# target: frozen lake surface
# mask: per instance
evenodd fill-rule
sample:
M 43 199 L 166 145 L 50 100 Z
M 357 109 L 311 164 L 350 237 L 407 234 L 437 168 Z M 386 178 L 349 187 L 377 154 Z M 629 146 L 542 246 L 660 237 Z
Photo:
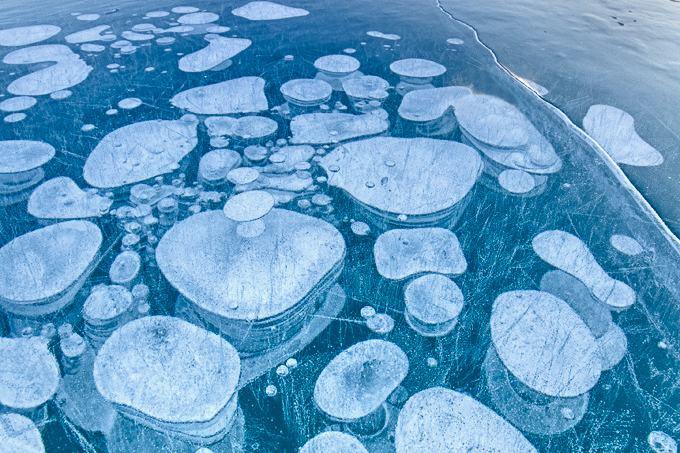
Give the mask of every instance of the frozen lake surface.
M 600 2 L 587 6 L 443 0 L 372 2 L 158 0 L 10 2 L 0 4 L 0 357 L 0 451 L 295 453 L 300 452 L 675 452 L 680 434 L 680 242 L 674 235 L 680 214 L 676 200 L 677 96 L 677 28 L 668 26 L 679 11 L 671 0 L 648 7 Z

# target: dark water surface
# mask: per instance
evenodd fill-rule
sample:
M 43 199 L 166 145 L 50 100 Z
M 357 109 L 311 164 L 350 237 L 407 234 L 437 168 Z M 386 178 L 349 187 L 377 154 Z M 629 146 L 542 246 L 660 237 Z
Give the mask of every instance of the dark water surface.
M 647 168 L 622 165 L 622 169 L 677 235 L 680 230 L 680 204 L 677 197 L 680 192 L 680 73 L 680 3 L 671 0 L 543 2 L 530 0 L 486 0 L 481 2 L 460 0 L 439 0 L 443 9 L 476 29 L 482 42 L 492 49 L 502 64 L 517 75 L 539 83 L 551 91 L 544 97 L 563 111 L 580 127 L 590 104 L 607 104 L 626 111 L 635 118 L 635 128 L 642 138 L 661 152 L 665 159 L 663 165 Z

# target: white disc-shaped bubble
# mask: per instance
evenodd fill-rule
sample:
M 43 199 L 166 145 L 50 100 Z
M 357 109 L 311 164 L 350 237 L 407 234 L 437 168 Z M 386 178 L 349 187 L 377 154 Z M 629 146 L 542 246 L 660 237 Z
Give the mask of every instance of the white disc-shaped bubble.
M 275 198 L 266 191 L 258 190 L 240 193 L 227 200 L 223 209 L 224 213 L 229 219 L 240 222 L 247 222 L 259 219 L 271 211 L 275 204 Z
M 36 98 L 29 96 L 16 96 L 18 97 L 13 97 L 0 102 L 0 111 L 7 112 L 16 112 L 20 111 L 25 110 L 35 105 L 37 101 Z
M 169 45 L 173 44 L 176 40 L 176 38 L 172 37 L 161 37 L 163 38 L 158 38 L 156 41 L 157 44 L 162 45 Z
M 195 12 L 197 13 L 192 13 L 181 16 L 177 20 L 180 24 L 189 25 L 198 25 L 211 23 L 216 21 L 219 19 L 219 15 L 209 12 Z
M 169 15 L 170 13 L 166 11 L 153 11 L 146 13 L 146 17 L 153 18 L 165 17 Z
M 345 55 L 328 55 L 318 59 L 314 62 L 314 66 L 319 70 L 327 73 L 343 75 L 344 74 L 349 74 L 359 69 L 361 63 L 356 58 Z
M 310 13 L 306 10 L 298 8 L 294 8 L 267 1 L 253 1 L 236 9 L 232 10 L 232 14 L 254 21 L 269 20 L 277 20 L 305 16 Z
M 0 380 L 0 404 L 6 407 L 16 409 L 29 409 L 37 407 L 49 400 L 55 394 L 59 381 L 59 371 L 57 361 L 49 350 L 40 342 L 34 339 L 24 338 L 0 338 L 0 357 L 2 365 L 2 380 Z
M 612 247 L 621 253 L 626 255 L 633 256 L 643 253 L 644 249 L 640 243 L 636 240 L 629 236 L 623 235 L 613 235 L 610 239 L 610 243 Z
M 368 451 L 358 439 L 348 434 L 336 431 L 328 431 L 322 433 L 311 439 L 301 448 L 300 453 L 368 453 Z
M 407 77 L 422 78 L 435 77 L 441 75 L 446 72 L 446 68 L 442 65 L 428 60 L 412 58 L 395 61 L 390 66 L 391 71 L 398 75 Z
M 22 46 L 36 43 L 47 39 L 57 34 L 61 31 L 60 27 L 52 25 L 35 25 L 33 26 L 19 27 L 2 30 L 0 30 L 0 46 Z
M 56 100 L 62 100 L 67 98 L 71 96 L 72 95 L 72 91 L 68 90 L 59 90 L 50 94 L 50 98 Z
M 366 34 L 373 37 L 394 41 L 401 39 L 402 38 L 398 35 L 394 34 L 389 34 L 378 31 L 368 31 Z
M 215 34 L 224 33 L 230 31 L 230 27 L 221 26 L 217 25 L 214 25 L 207 27 L 206 30 L 209 33 Z
M 242 237 L 247 238 L 252 238 L 260 236 L 266 229 L 266 224 L 260 219 L 248 222 L 242 222 L 237 225 L 236 230 L 237 234 Z
M 235 184 L 248 184 L 254 181 L 259 177 L 260 173 L 255 168 L 249 167 L 240 167 L 230 171 L 227 175 L 227 180 Z
M 185 14 L 194 13 L 199 11 L 199 8 L 190 6 L 177 6 L 179 7 L 175 7 L 170 10 L 174 13 L 179 14 Z
M 365 236 L 369 234 L 370 232 L 370 226 L 365 223 L 360 221 L 356 221 L 351 223 L 351 229 L 353 233 L 359 236 Z
M 45 451 L 40 432 L 34 423 L 28 418 L 22 415 L 10 413 L 0 415 L 0 453 L 14 453 L 18 452 L 25 453 L 44 453 Z
M 675 440 L 669 435 L 661 431 L 652 431 L 648 436 L 647 440 L 650 446 L 654 451 L 656 453 L 677 453 L 677 444 Z
M 84 14 L 76 16 L 76 19 L 82 21 L 91 21 L 98 20 L 100 17 L 100 15 L 96 14 Z
M 22 121 L 26 118 L 26 114 L 24 113 L 13 113 L 4 117 L 4 121 L 7 123 L 14 123 Z
M 136 98 L 127 98 L 118 102 L 118 107 L 124 109 L 133 109 L 138 107 L 142 105 L 142 101 L 140 99 Z
M 380 407 L 407 375 L 409 367 L 408 358 L 401 348 L 388 341 L 374 339 L 357 343 L 340 353 L 324 368 L 316 382 L 314 390 L 314 401 L 318 408 L 333 419 L 345 421 L 352 421 L 367 416 Z M 369 321 L 379 316 L 375 314 Z
M 104 51 L 106 48 L 105 46 L 97 44 L 86 43 L 82 45 L 81 46 L 81 50 L 84 52 L 89 52 L 96 53 Z
M 137 24 L 132 27 L 132 31 L 137 32 L 153 31 L 156 27 L 152 24 L 148 23 L 139 23 L 141 24 Z
M 534 177 L 525 171 L 513 169 L 503 170 L 499 176 L 498 179 L 500 186 L 509 192 L 514 193 L 521 194 L 529 192 L 534 189 L 536 185 Z

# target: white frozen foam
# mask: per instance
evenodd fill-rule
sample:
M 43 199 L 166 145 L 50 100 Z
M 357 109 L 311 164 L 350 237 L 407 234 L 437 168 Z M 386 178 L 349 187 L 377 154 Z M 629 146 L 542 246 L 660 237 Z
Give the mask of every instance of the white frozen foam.
M 68 90 L 60 90 L 53 92 L 50 94 L 50 98 L 56 100 L 62 100 L 68 98 L 72 95 L 72 91 Z
M 223 210 L 224 214 L 230 219 L 239 222 L 247 222 L 259 219 L 271 211 L 274 206 L 275 202 L 274 198 L 268 192 L 260 190 L 255 190 L 241 193 L 233 196 L 226 201 Z
M 521 432 L 503 418 L 481 403 L 467 395 L 456 391 L 439 387 L 433 387 L 415 394 L 406 403 L 399 415 L 395 435 L 396 453 L 438 453 L 443 452 L 454 453 L 538 453 Z
M 10 413 L 0 415 L 0 452 L 5 453 L 14 453 L 18 452 L 27 453 L 44 453 L 45 451 L 40 431 L 30 419 L 22 415 Z
M 98 217 L 107 211 L 114 201 L 96 194 L 84 191 L 78 187 L 74 181 L 66 177 L 58 177 L 46 181 L 35 189 L 29 199 L 27 209 L 29 213 L 35 217 L 45 219 L 77 219 L 93 217 Z
M 632 288 L 623 282 L 614 279 L 607 274 L 597 262 L 587 246 L 581 239 L 569 233 L 558 230 L 548 230 L 537 235 L 532 242 L 534 251 L 546 262 L 581 280 L 596 298 L 612 309 L 619 310 L 627 308 L 634 304 L 636 300 L 636 293 Z
M 629 236 L 623 235 L 613 235 L 610 239 L 610 243 L 613 248 L 622 253 L 626 255 L 633 256 L 640 254 L 645 250 L 638 241 L 633 238 Z
M 506 368 L 521 382 L 536 391 L 554 397 L 576 397 L 589 391 L 598 381 L 602 368 L 596 339 L 588 327 L 574 310 L 564 301 L 548 293 L 539 291 L 510 291 L 500 295 L 494 302 L 490 322 L 491 336 L 498 355 Z
M 146 12 L 146 17 L 153 18 L 167 17 L 170 13 L 166 11 L 152 11 L 147 13 Z

